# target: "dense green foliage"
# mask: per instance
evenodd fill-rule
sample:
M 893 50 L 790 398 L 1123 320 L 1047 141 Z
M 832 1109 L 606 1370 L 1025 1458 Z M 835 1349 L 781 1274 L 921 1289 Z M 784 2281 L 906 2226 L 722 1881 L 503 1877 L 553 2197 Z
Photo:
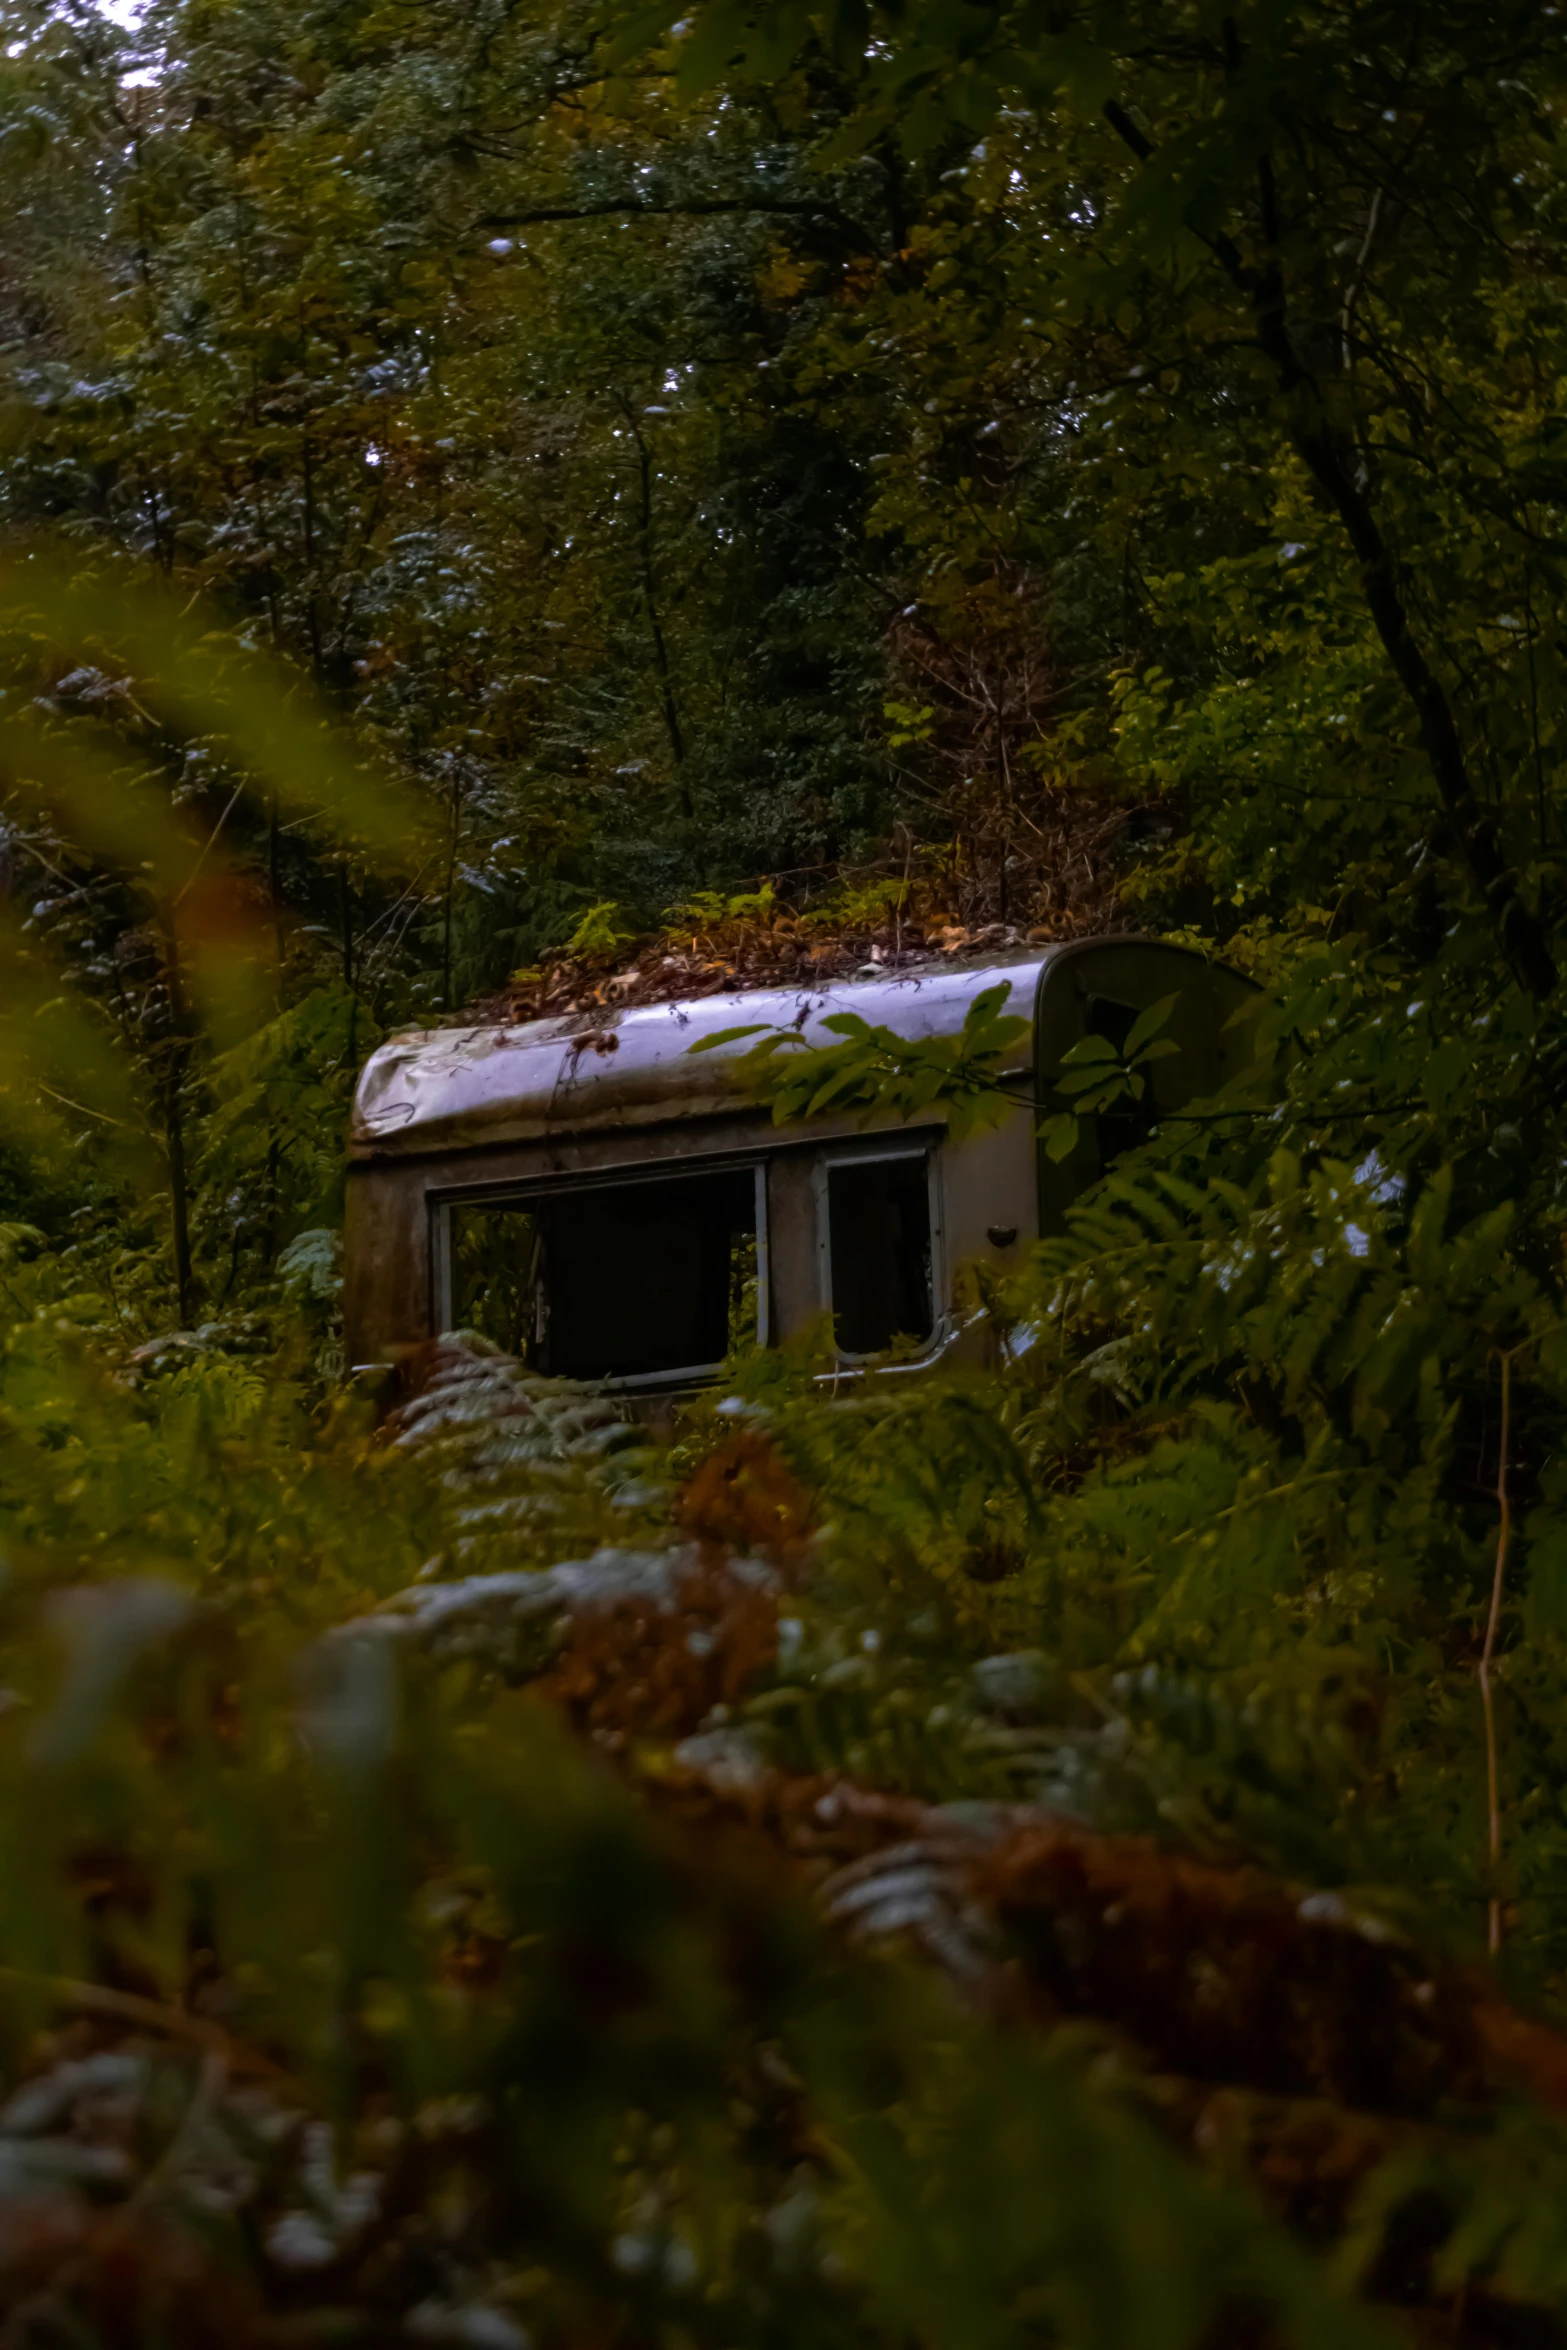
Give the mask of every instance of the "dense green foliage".
M 0 2295 L 25 2341 L 216 2339 L 212 2271 L 156 2231 L 205 2212 L 223 2276 L 269 2276 L 266 2228 L 309 2215 L 329 2251 L 228 2326 L 461 2342 L 1063 2344 L 1064 2350 L 1372 2338 L 1391 2304 L 1430 2340 L 1561 2339 L 1562 2080 L 1531 2041 L 1514 2104 L 1456 2055 L 1429 2094 L 1367 2088 L 1381 2042 L 1291 2074 L 1261 2032 L 1214 2056 L 1199 2016 L 1253 2012 L 1211 1887 L 1250 1864 L 1426 1995 L 1567 2013 L 1567 1059 L 1562 1042 L 1565 18 L 1547 5 L 1012 5 L 714 0 L 698 11 L 158 0 L 132 33 L 81 1 L 3 0 L 0 278 L 0 1588 L 4 2062 L 17 2075 L 75 2061 L 82 2016 L 157 2040 L 131 2186 L 1 2115 Z M 345 1373 L 336 1307 L 342 1125 L 356 1067 L 389 1027 L 442 1017 L 568 948 L 588 989 L 631 949 L 875 928 L 954 940 L 1101 924 L 1112 882 L 1123 921 L 1224 953 L 1266 985 L 1258 1062 L 1235 1095 L 1155 1130 L 1008 1282 L 973 1279 L 991 1369 L 828 1396 L 807 1351 L 746 1353 L 656 1446 L 564 1389 L 494 1431 L 392 1441 Z M 880 1940 L 927 1924 L 939 1838 L 1047 1811 L 1099 1853 L 1178 1856 L 1205 1950 L 1116 2010 L 1070 1942 L 997 1949 L 959 1904 L 941 1982 L 822 1923 L 782 1827 L 704 1840 L 725 1768 L 830 1805 L 852 1786 L 907 1854 Z M 647 1694 L 741 1633 L 705 1628 L 610 1705 L 590 1630 L 446 1653 L 345 1625 L 418 1625 L 431 1592 L 613 1553 L 636 1591 L 691 1537 L 773 1553 L 691 1499 L 735 1444 L 788 1489 L 767 1640 L 667 1719 Z M 877 1101 L 982 1121 L 1013 1036 L 987 998 L 951 1049 L 850 1029 L 821 1056 L 762 1037 L 751 1069 L 782 1115 Z M 1123 1049 L 1080 1047 L 1048 1112 L 1059 1151 L 1163 1051 L 1155 1013 Z M 217 2210 L 204 2133 L 224 2114 L 261 2182 Z M 251 2065 L 293 2122 L 247 2122 L 224 2084 Z M 135 2241 L 156 2283 L 112 2309 L 112 2244 Z M 844 1919 L 868 1902 L 849 1848 L 826 1848 Z M 331 2117 L 338 2167 L 297 2156 L 302 2114 Z M 379 2179 L 376 2228 L 346 2218 L 359 2172 Z M 618 1782 L 522 1683 L 616 1756 Z

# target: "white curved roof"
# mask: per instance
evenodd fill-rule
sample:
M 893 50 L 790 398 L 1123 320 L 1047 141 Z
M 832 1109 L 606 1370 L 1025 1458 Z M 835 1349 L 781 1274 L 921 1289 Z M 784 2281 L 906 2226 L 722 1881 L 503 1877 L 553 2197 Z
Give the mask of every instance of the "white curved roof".
M 927 966 L 823 987 L 765 989 L 561 1017 L 518 1025 L 453 1028 L 396 1037 L 367 1062 L 356 1091 L 349 1147 L 357 1158 L 537 1139 L 617 1126 L 649 1125 L 731 1113 L 745 1104 L 732 1076 L 734 1062 L 754 1038 L 691 1057 L 691 1047 L 703 1038 L 738 1025 L 798 1026 L 812 1044 L 840 1041 L 821 1024 L 832 1012 L 851 1011 L 912 1041 L 957 1033 L 975 997 L 1004 980 L 1011 985 L 1006 1010 L 1032 1016 L 1040 971 L 1065 949 L 1048 947 L 979 964 Z

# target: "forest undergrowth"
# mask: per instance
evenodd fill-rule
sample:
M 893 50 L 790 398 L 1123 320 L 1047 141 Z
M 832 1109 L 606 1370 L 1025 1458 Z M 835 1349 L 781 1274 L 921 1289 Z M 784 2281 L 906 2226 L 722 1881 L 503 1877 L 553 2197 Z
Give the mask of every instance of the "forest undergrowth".
M 7 2107 L 6 2289 L 24 2324 L 208 2340 L 213 2319 L 265 2341 L 281 2327 L 502 2344 L 622 2327 L 715 2338 L 804 2326 L 954 2339 L 1040 2322 L 1073 2341 L 1315 2340 L 1377 2303 L 1434 2340 L 1555 2338 L 1567 2035 L 1560 2033 L 1559 1631 L 1549 1457 L 1565 1353 L 1550 1295 L 1449 1144 L 1423 1182 L 1299 1151 L 1294 1122 L 1359 1078 L 1365 1023 L 1334 1044 L 1345 958 L 1327 953 L 1271 1015 L 1279 1110 L 1156 1135 L 1012 1281 L 972 1301 L 992 1329 L 992 1369 L 834 1397 L 809 1349 L 745 1354 L 666 1442 L 467 1338 L 407 1365 L 392 1412 L 331 1376 L 329 1295 L 151 1344 L 114 1344 L 56 1253 L 13 1226 L 6 1261 L 7 2024 L 20 2081 Z M 1478 1662 L 1498 1552 L 1502 1372 L 1507 1372 L 1507 1505 L 1529 1541 L 1497 1670 L 1502 1843 L 1491 1857 Z M 1502 1026 L 1477 1047 L 1456 1117 L 1477 1136 L 1528 1035 Z M 1430 1054 L 1405 1017 L 1385 1025 L 1414 1074 Z

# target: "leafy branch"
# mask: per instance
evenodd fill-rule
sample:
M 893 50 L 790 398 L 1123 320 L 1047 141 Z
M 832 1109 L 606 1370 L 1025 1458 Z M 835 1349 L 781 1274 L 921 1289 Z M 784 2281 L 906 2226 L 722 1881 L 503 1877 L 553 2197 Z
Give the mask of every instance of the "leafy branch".
M 884 1112 L 908 1121 L 938 1105 L 945 1108 L 954 1141 L 1000 1122 L 1012 1102 L 1005 1084 L 1008 1063 L 1032 1025 L 1025 1017 L 1003 1012 L 1011 982 L 1001 982 L 973 999 L 958 1035 L 909 1041 L 853 1012 L 832 1013 L 821 1024 L 844 1041 L 833 1045 L 809 1045 L 799 1028 L 749 1024 L 723 1030 L 689 1048 L 699 1054 L 754 1036 L 759 1040 L 735 1063 L 735 1075 L 752 1098 L 771 1107 L 774 1124 L 858 1109 L 865 1119 Z
M 1177 998 L 1170 994 L 1145 1009 L 1134 1023 L 1121 1049 L 1110 1040 L 1093 1034 L 1082 1039 L 1064 1055 L 1056 1081 L 1057 1091 L 1075 1097 L 1073 1108 L 1047 1119 L 1040 1130 L 1048 1156 L 1057 1161 L 1067 1158 L 1078 1145 L 1081 1118 L 1098 1114 L 1122 1102 L 1143 1100 L 1148 1088 L 1148 1072 L 1154 1063 L 1179 1052 L 1174 1041 L 1159 1034 L 1169 1018 Z

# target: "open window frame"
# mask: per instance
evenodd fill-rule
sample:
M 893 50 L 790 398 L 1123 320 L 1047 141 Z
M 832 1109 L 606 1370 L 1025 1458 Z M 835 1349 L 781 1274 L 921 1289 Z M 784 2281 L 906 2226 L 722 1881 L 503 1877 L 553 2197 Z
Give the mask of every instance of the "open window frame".
M 819 1294 L 833 1322 L 834 1353 L 840 1371 L 917 1369 L 941 1353 L 950 1339 L 950 1317 L 945 1308 L 946 1288 L 945 1241 L 941 1174 L 945 1129 L 933 1129 L 878 1136 L 834 1146 L 822 1152 L 815 1162 L 813 1176 L 819 1273 Z M 925 1174 L 929 1251 L 929 1330 L 906 1359 L 885 1362 L 885 1349 L 853 1349 L 840 1342 L 837 1321 L 838 1305 L 834 1295 L 831 1183 L 835 1171 L 922 1162 Z
M 755 1343 L 764 1347 L 772 1341 L 772 1311 L 768 1229 L 766 1156 L 749 1153 L 705 1157 L 668 1166 L 633 1162 L 593 1170 L 442 1187 L 428 1195 L 431 1326 L 439 1332 L 453 1328 L 455 1311 L 452 1219 L 454 1211 L 492 1207 L 528 1211 L 559 1200 L 579 1201 L 600 1193 L 690 1184 L 723 1176 L 751 1175 L 756 1255 L 757 1313 Z M 584 1378 L 583 1384 L 626 1395 L 667 1393 L 711 1383 L 723 1367 L 721 1355 L 710 1360 L 647 1371 Z

